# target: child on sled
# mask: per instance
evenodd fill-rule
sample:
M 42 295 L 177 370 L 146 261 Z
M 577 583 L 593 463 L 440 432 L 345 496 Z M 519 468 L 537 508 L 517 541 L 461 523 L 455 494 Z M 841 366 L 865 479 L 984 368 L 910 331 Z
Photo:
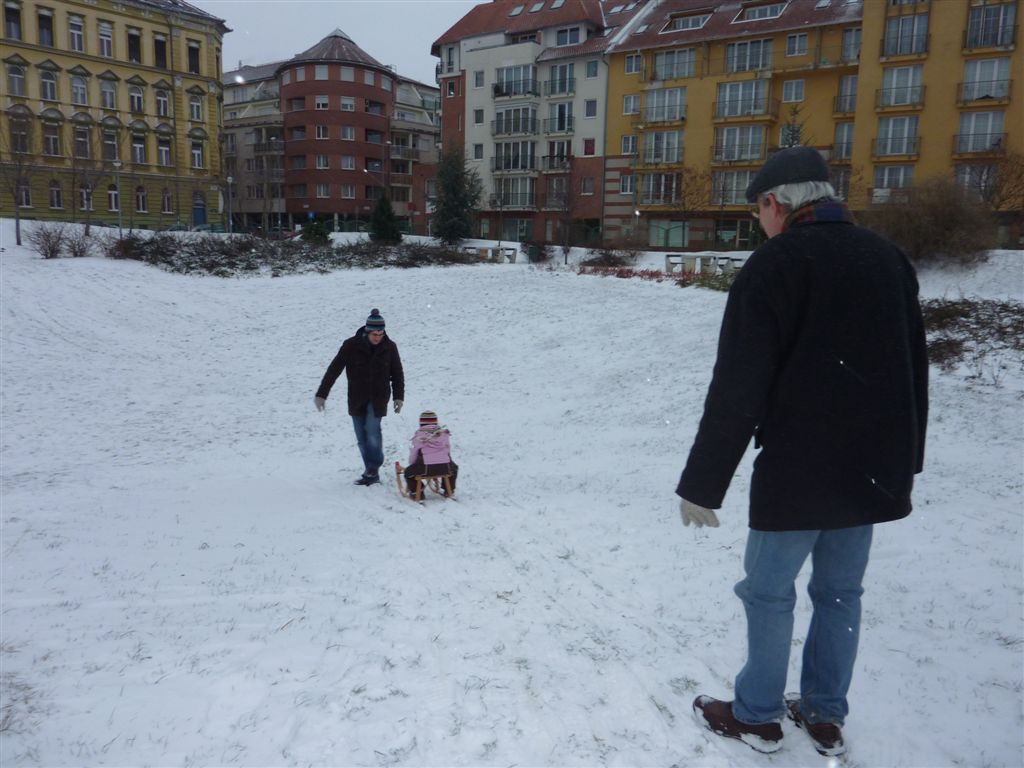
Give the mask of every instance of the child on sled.
M 416 497 L 416 476 L 436 477 L 450 474 L 450 490 L 454 494 L 458 469 L 450 454 L 450 434 L 447 428 L 438 424 L 437 414 L 431 411 L 425 411 L 420 414 L 419 428 L 412 437 L 409 464 L 403 471 L 410 497 Z M 442 481 L 440 486 L 442 495 L 448 495 L 448 489 Z

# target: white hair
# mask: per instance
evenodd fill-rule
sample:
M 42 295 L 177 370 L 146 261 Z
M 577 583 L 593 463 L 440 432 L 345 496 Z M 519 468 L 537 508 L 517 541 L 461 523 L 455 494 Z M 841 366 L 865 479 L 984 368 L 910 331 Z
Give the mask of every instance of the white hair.
M 782 184 L 765 191 L 761 195 L 773 194 L 779 204 L 791 211 L 795 210 L 811 202 L 822 199 L 838 199 L 835 191 L 831 183 L 820 181 L 806 181 Z

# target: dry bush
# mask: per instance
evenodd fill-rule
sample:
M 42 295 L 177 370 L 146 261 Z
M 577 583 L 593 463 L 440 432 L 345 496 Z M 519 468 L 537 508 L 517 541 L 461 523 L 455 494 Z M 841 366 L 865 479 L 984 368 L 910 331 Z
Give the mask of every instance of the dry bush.
M 36 223 L 29 231 L 26 237 L 29 244 L 44 259 L 54 259 L 59 258 L 64 247 L 65 235 L 65 225 L 61 223 Z
M 67 255 L 73 258 L 78 258 L 87 257 L 92 254 L 93 244 L 90 236 L 86 235 L 84 227 L 77 226 L 73 226 L 66 232 L 64 244 Z
M 943 262 L 969 263 L 983 259 L 987 251 L 996 246 L 997 229 L 991 212 L 982 202 L 972 199 L 951 179 L 935 177 L 905 191 L 906 203 L 900 203 L 895 201 L 871 207 L 860 216 L 864 224 L 888 238 L 901 247 L 914 263 Z

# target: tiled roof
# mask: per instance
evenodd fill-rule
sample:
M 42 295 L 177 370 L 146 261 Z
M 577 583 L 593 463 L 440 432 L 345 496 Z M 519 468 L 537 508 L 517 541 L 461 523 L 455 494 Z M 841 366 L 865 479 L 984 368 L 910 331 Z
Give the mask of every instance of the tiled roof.
M 485 34 L 504 33 L 513 35 L 524 34 L 544 28 L 580 22 L 587 22 L 596 28 L 602 28 L 605 22 L 603 5 L 610 5 L 606 0 L 566 0 L 557 8 L 558 0 L 495 0 L 477 5 L 433 43 L 431 51 L 436 57 L 442 45 Z
M 240 77 L 247 82 L 252 82 L 274 78 L 277 70 L 285 61 L 278 61 L 268 63 L 256 65 L 247 65 L 241 66 L 237 69 L 225 72 L 223 76 L 223 82 L 229 85 L 235 81 L 236 77 Z
M 318 61 L 341 62 L 375 66 L 381 69 L 387 69 L 387 67 L 369 55 L 353 42 L 351 38 L 339 29 L 335 29 L 332 33 L 307 50 L 296 55 L 290 60 L 282 65 L 310 61 Z
M 650 5 L 641 18 L 637 19 L 636 28 L 612 46 L 612 50 L 628 50 L 652 48 L 720 39 L 747 37 L 808 28 L 825 24 L 857 23 L 861 20 L 863 13 L 863 0 L 790 0 L 778 17 L 738 22 L 745 9 L 753 5 L 771 5 L 770 1 L 754 3 L 747 0 L 667 0 L 663 3 Z M 703 27 L 684 30 L 664 31 L 674 16 L 699 15 L 703 13 L 711 13 Z M 647 29 L 637 33 L 645 24 Z

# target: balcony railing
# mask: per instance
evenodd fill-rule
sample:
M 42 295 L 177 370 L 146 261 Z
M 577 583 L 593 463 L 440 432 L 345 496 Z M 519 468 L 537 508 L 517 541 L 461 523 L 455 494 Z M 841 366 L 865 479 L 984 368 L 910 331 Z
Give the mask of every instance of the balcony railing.
M 925 85 L 908 86 L 876 90 L 876 106 L 880 108 L 895 107 L 910 107 L 923 105 L 924 99 Z
M 537 167 L 536 157 L 532 156 L 499 156 L 491 158 L 491 172 L 526 172 L 535 171 Z
M 530 192 L 520 193 L 513 193 L 501 192 L 494 196 L 492 203 L 492 208 L 505 210 L 510 209 L 522 209 L 535 207 L 535 193 Z
M 390 158 L 395 159 L 413 160 L 415 161 L 420 159 L 421 154 L 418 148 L 392 144 L 390 148 Z
M 545 96 L 560 95 L 571 95 L 575 93 L 576 78 L 572 77 L 558 79 L 545 81 L 543 85 L 543 91 Z
M 833 145 L 831 160 L 834 162 L 848 162 L 852 157 L 853 142 L 838 142 Z
M 284 151 L 285 144 L 284 140 L 277 139 L 264 142 L 257 142 L 252 145 L 254 153 L 279 153 Z
M 964 32 L 963 41 L 964 49 L 995 47 L 1008 47 L 1015 46 L 1018 27 L 1006 25 L 999 26 L 991 25 L 983 25 L 979 26 L 971 26 Z
M 511 80 L 493 84 L 493 97 L 498 98 L 528 95 L 539 96 L 539 90 L 537 81 L 530 79 L 521 79 L 519 80 Z
M 660 166 L 678 164 L 683 162 L 683 153 L 682 148 L 673 148 L 671 149 L 664 149 L 657 151 L 646 151 L 635 157 L 631 161 L 632 167 L 653 166 Z
M 1000 80 L 978 81 L 960 83 L 958 87 L 958 102 L 962 104 L 974 101 L 982 100 L 1005 101 L 1009 99 L 1010 89 L 1012 81 L 1008 79 Z
M 841 94 L 834 99 L 834 114 L 843 114 L 854 113 L 856 109 L 856 101 L 857 97 L 855 93 L 852 94 Z
M 876 157 L 917 155 L 919 152 L 919 147 L 921 138 L 916 136 L 900 137 L 877 138 L 872 141 L 872 154 Z
M 685 120 L 685 107 L 682 105 L 660 106 L 649 106 L 644 109 L 642 115 L 644 122 L 649 124 L 653 123 L 678 122 Z
M 541 169 L 544 171 L 568 171 L 571 166 L 572 157 L 568 155 L 545 155 L 540 157 L 541 163 Z
M 928 53 L 929 47 L 929 34 L 919 34 L 917 35 L 896 35 L 890 38 L 883 39 L 880 46 L 881 56 L 886 57 L 910 55 L 922 55 Z
M 733 99 L 714 102 L 713 111 L 715 118 L 769 117 L 777 117 L 779 101 L 762 97 L 752 98 Z
M 646 193 L 641 191 L 637 193 L 637 204 L 644 206 L 665 206 L 678 204 L 679 200 L 678 195 L 674 193 Z
M 756 162 L 764 159 L 765 153 L 765 145 L 761 142 L 743 144 L 717 144 L 712 147 L 712 161 L 719 163 L 733 163 Z
M 1005 151 L 1007 133 L 993 133 L 986 133 L 956 134 L 953 138 L 953 153 L 958 154 L 999 154 Z
M 501 135 L 528 135 L 537 134 L 539 122 L 537 118 L 510 118 L 491 121 L 491 133 L 496 136 Z
M 558 118 L 544 120 L 544 133 L 549 134 L 566 134 L 573 133 L 574 129 L 574 119 L 571 115 L 566 117 Z

